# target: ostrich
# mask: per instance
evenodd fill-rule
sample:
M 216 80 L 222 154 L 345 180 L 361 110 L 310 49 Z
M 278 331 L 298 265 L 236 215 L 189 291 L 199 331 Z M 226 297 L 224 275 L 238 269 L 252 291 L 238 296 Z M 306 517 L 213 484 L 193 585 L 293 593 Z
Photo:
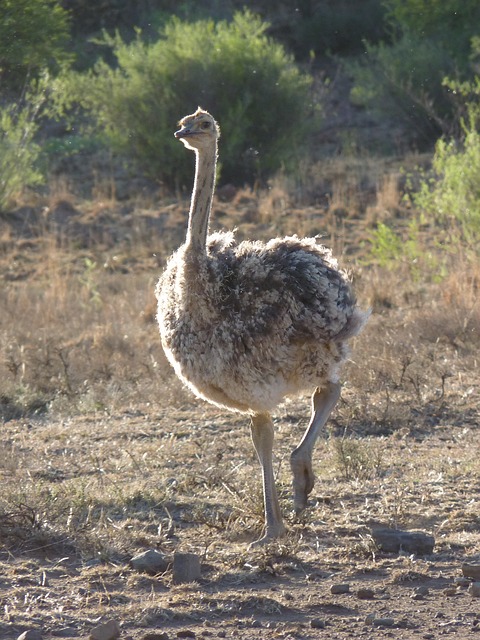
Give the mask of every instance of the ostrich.
M 265 243 L 254 241 L 235 242 L 234 232 L 220 232 L 209 235 L 208 228 L 215 182 L 219 126 L 211 115 L 199 107 L 196 112 L 183 118 L 174 136 L 196 154 L 196 170 L 185 242 L 170 258 L 156 288 L 159 327 L 164 351 L 179 378 L 199 397 L 215 405 L 250 416 L 252 439 L 262 470 L 265 524 L 264 534 L 257 543 L 265 543 L 284 534 L 285 530 L 276 490 L 272 461 L 274 433 L 271 411 L 287 396 L 313 389 L 311 419 L 303 437 L 290 457 L 295 511 L 299 514 L 307 505 L 307 498 L 313 487 L 312 453 L 315 442 L 340 396 L 339 370 L 348 356 L 347 340 L 359 332 L 369 314 L 359 309 L 345 273 L 337 269 L 337 263 L 328 249 L 317 244 L 316 238 L 285 237 L 273 239 Z

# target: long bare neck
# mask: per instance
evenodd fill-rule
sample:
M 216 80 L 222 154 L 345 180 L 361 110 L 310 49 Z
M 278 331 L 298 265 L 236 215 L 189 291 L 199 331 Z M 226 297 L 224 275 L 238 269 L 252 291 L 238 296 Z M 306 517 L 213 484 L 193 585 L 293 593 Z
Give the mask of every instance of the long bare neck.
M 196 157 L 196 162 L 195 179 L 191 202 L 186 243 L 190 248 L 196 251 L 205 251 L 208 232 L 210 214 L 215 183 L 216 164 L 217 156 L 217 145 L 215 144 L 212 149 L 205 152 L 195 151 Z

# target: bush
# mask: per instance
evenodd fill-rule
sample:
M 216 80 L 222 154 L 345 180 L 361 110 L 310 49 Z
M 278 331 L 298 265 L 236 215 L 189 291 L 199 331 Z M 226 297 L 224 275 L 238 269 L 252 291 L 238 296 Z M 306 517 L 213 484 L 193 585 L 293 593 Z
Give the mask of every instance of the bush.
M 38 83 L 34 83 L 26 94 L 23 105 L 15 104 L 0 108 L 0 211 L 7 211 L 14 203 L 16 198 L 24 191 L 25 187 L 33 186 L 42 183 L 43 177 L 37 166 L 41 150 L 34 140 L 38 127 L 38 118 L 45 101 L 45 93 Z
M 348 64 L 347 68 L 354 80 L 354 86 L 351 92 L 351 98 L 354 103 L 369 107 L 372 112 L 401 121 L 410 133 L 410 138 L 417 141 L 421 146 L 429 145 L 445 130 L 449 129 L 454 110 L 453 105 L 443 88 L 442 82 L 446 74 L 454 72 L 453 63 L 447 51 L 428 39 L 422 39 L 412 34 L 406 34 L 400 40 L 389 46 L 382 43 L 378 45 L 366 45 L 366 54 L 361 61 Z
M 113 148 L 129 156 L 142 166 L 147 175 L 162 180 L 171 186 L 183 184 L 191 179 L 191 169 L 182 147 L 173 137 L 173 129 L 179 118 L 195 110 L 199 105 L 213 113 L 222 126 L 221 168 L 223 180 L 238 183 L 268 176 L 284 165 L 292 166 L 300 153 L 300 145 L 305 142 L 307 128 L 311 126 L 310 116 L 314 110 L 309 95 L 310 78 L 299 71 L 283 48 L 265 35 L 267 24 L 247 11 L 235 15 L 231 23 L 206 20 L 191 24 L 173 18 L 164 29 L 159 40 L 151 45 L 143 42 L 140 36 L 132 43 L 126 45 L 118 34 L 114 37 L 104 36 L 104 43 L 113 49 L 118 65 L 114 70 L 102 61 L 86 74 L 70 73 L 63 77 L 57 92 L 62 94 L 65 106 L 78 102 L 94 119 L 97 129 L 103 130 Z
M 471 42 L 480 22 L 480 5 L 477 0 L 384 0 L 388 10 L 387 17 L 393 37 L 391 45 L 381 43 L 377 45 L 366 44 L 366 54 L 362 60 L 348 67 L 354 80 L 352 97 L 355 102 L 403 121 L 412 138 L 422 145 L 433 143 L 441 134 L 449 133 L 455 125 L 457 114 L 453 102 L 443 86 L 444 76 L 471 77 Z
M 2 7 L 0 15 L 0 78 L 9 85 L 23 85 L 26 76 L 30 73 L 34 74 L 46 67 L 53 68 L 72 58 L 66 51 L 69 35 L 69 20 L 68 13 L 62 8 L 57 0 L 2 0 Z
M 436 145 L 431 176 L 423 175 L 419 191 L 412 196 L 414 204 L 435 219 L 444 222 L 454 222 L 456 227 L 460 227 L 463 237 L 477 242 L 480 232 L 480 76 L 476 76 L 471 82 L 461 83 L 446 79 L 445 84 L 457 97 L 462 103 L 466 117 L 461 120 L 463 139 L 451 140 L 440 139 Z M 480 38 L 475 38 L 472 43 L 474 55 L 480 54 Z
M 413 197 L 415 205 L 429 214 L 433 218 L 444 222 L 453 221 L 459 225 L 464 236 L 471 240 L 478 240 L 480 232 L 480 134 L 471 121 L 466 130 L 465 141 L 460 145 L 454 140 L 447 141 L 443 139 L 439 140 L 436 146 L 433 162 L 434 177 L 424 177 L 419 191 Z
M 428 39 L 437 43 L 440 48 L 445 49 L 460 68 L 465 68 L 468 63 L 471 39 L 478 33 L 480 20 L 480 6 L 477 0 L 383 0 L 388 12 L 388 18 L 393 27 L 399 28 L 402 33 L 411 33 L 422 39 Z
M 313 3 L 304 3 L 300 10 L 302 18 L 294 20 L 290 27 L 292 31 L 291 40 L 291 46 L 299 57 L 307 57 L 311 51 L 321 55 L 327 52 L 338 55 L 349 55 L 361 53 L 364 48 L 363 41 L 377 42 L 380 38 L 385 36 L 384 8 L 382 0 L 363 0 L 362 9 L 358 11 L 358 0 L 336 0 L 332 3 L 323 0 Z

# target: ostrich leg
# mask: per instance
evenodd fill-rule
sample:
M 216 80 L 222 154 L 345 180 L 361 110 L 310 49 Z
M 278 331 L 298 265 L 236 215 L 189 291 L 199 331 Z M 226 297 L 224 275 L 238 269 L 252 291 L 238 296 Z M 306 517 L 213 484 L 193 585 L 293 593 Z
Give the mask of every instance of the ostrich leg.
M 269 414 L 255 414 L 251 420 L 251 431 L 253 443 L 262 468 L 265 520 L 265 535 L 253 544 L 263 544 L 284 534 L 285 530 L 278 500 L 273 472 L 272 455 L 274 435 L 273 423 Z
M 301 441 L 291 455 L 290 462 L 293 475 L 294 507 L 298 515 L 307 505 L 307 499 L 314 486 L 314 476 L 312 468 L 312 454 L 314 446 L 320 432 L 328 419 L 340 396 L 341 388 L 340 383 L 329 383 L 322 389 L 317 388 L 312 396 L 312 412 L 310 422 Z

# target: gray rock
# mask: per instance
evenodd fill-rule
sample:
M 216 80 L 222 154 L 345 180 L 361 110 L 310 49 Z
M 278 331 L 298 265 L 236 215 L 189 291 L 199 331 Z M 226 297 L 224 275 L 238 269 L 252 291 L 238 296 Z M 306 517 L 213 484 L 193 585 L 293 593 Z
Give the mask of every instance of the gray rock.
M 429 594 L 429 588 L 423 585 L 414 589 L 411 598 L 415 600 L 424 600 L 427 595 Z
M 24 632 L 19 636 L 18 636 L 17 640 L 42 640 L 42 635 L 40 631 L 32 629 L 33 630 L 28 630 Z
M 372 626 L 383 627 L 391 627 L 395 626 L 395 620 L 394 618 L 386 617 L 380 617 L 376 618 L 373 618 L 371 622 Z
M 473 582 L 468 589 L 468 593 L 474 597 L 480 597 L 480 582 Z
M 402 550 L 408 553 L 419 555 L 428 555 L 432 553 L 435 544 L 435 540 L 433 536 L 421 531 L 405 531 L 396 529 L 382 528 L 372 528 L 371 535 L 378 548 L 385 552 L 396 553 Z
M 312 619 L 310 623 L 311 628 L 318 629 L 323 629 L 327 626 L 326 625 L 325 621 L 321 619 L 315 618 L 316 619 Z
M 118 624 L 116 620 L 110 620 L 96 627 L 91 631 L 89 636 L 89 640 L 115 640 L 119 637 L 121 632 Z
M 468 578 L 472 578 L 478 582 L 480 579 L 480 564 L 474 563 L 464 563 L 462 566 L 462 572 L 464 577 Z
M 177 584 L 191 582 L 200 579 L 201 575 L 200 558 L 197 554 L 191 553 L 175 553 L 173 559 L 173 582 Z
M 130 560 L 130 564 L 136 571 L 153 575 L 166 571 L 170 563 L 168 556 L 153 549 L 150 549 L 135 556 Z
M 333 594 L 344 594 L 349 593 L 350 589 L 350 585 L 348 583 L 345 583 L 341 584 L 333 584 L 330 589 L 330 593 Z
M 360 599 L 368 600 L 369 599 L 373 599 L 375 598 L 375 594 L 373 590 L 368 588 L 360 588 L 357 592 L 357 597 Z

